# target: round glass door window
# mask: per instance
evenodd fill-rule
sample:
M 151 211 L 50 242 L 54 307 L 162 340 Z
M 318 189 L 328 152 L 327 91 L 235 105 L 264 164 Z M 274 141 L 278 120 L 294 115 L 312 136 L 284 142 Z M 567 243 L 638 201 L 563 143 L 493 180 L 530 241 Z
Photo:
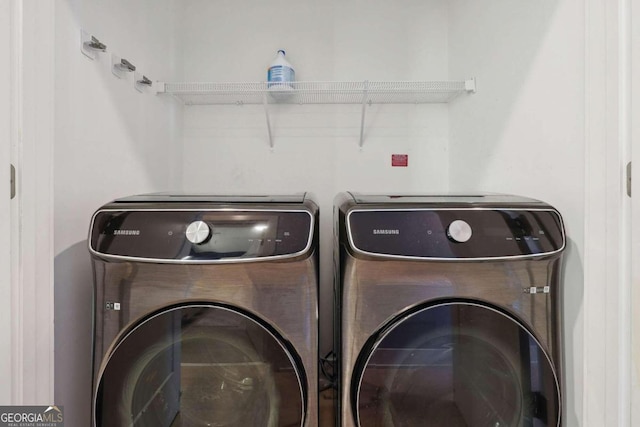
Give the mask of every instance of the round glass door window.
M 280 337 L 260 321 L 232 308 L 212 305 L 189 305 L 170 309 L 150 317 L 136 326 L 119 341 L 103 366 L 96 394 L 95 411 L 96 427 L 120 427 L 273 426 L 301 426 L 304 421 L 304 405 L 306 393 L 297 359 Z
M 478 304 L 457 302 L 423 308 L 398 320 L 384 331 L 363 350 L 355 370 L 352 385 L 352 402 L 357 424 L 362 427 L 392 426 L 397 427 L 421 426 L 430 427 L 525 427 L 559 426 L 560 417 L 560 398 L 557 377 L 548 357 L 536 339 L 516 320 L 492 308 Z

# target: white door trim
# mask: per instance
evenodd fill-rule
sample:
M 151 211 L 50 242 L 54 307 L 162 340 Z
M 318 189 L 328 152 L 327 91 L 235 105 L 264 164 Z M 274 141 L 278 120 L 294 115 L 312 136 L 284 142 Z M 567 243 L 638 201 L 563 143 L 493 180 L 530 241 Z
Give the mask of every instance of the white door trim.
M 586 67 L 585 102 L 586 127 L 585 190 L 584 315 L 584 330 L 583 401 L 582 422 L 584 426 L 631 426 L 631 304 L 629 216 L 630 206 L 624 186 L 624 169 L 629 157 L 630 104 L 628 95 L 630 83 L 629 62 L 630 29 L 629 24 L 630 0 L 587 0 L 585 60 Z
M 631 425 L 640 425 L 640 176 L 637 171 L 640 166 L 640 6 L 637 1 L 631 1 L 630 8 L 629 37 L 631 42 L 630 51 L 630 137 L 630 157 L 635 170 L 632 174 L 632 196 L 630 200 L 631 207 L 630 228 L 631 239 L 630 246 L 630 256 L 631 316 L 632 320 L 631 329 L 631 370 L 630 374 L 631 388 Z
M 11 96 L 0 96 L 0 183 L 8 183 L 10 176 L 11 151 L 10 147 L 11 137 L 12 105 Z M 5 303 L 3 308 L 0 312 L 0 343 L 4 343 L 0 347 L 0 378 L 7 379 L 12 379 L 13 342 L 12 337 L 12 305 Z M 12 50 L 12 44 L 11 5 L 10 0 L 0 0 L 0 58 L 8 59 L 7 63 L 11 64 Z M 0 301 L 11 301 L 12 288 L 11 283 L 11 244 L 5 240 L 5 244 L 0 247 Z M 11 215 L 9 189 L 8 185 L 0 185 L 0 236 L 11 236 L 11 231 L 10 223 Z M 0 67 L 0 94 L 11 94 L 11 74 L 12 66 Z M 1 381 L 0 386 L 0 402 L 12 402 L 12 381 Z
M 630 362 L 630 284 L 628 278 L 628 233 L 626 220 L 628 205 L 622 184 L 624 159 L 627 154 L 628 134 L 625 129 L 628 118 L 627 98 L 628 82 L 626 66 L 628 0 L 586 0 L 585 89 L 585 189 L 584 310 L 584 327 L 582 421 L 583 426 L 630 426 L 631 401 L 629 388 Z
M 55 0 L 10 0 L 13 11 L 13 54 L 11 62 L 13 103 L 12 138 L 15 144 L 12 156 L 16 169 L 17 192 L 12 204 L 12 261 L 14 268 L 12 275 L 12 404 L 54 404 L 54 350 L 53 233 L 53 172 L 54 108 Z
M 631 250 L 631 200 L 627 194 L 626 179 L 626 165 L 631 159 L 631 126 L 633 119 L 631 104 L 632 71 L 631 64 L 632 29 L 631 24 L 631 5 L 635 0 L 618 0 L 618 24 L 617 28 L 619 53 L 618 58 L 618 130 L 617 157 L 611 165 L 611 183 L 615 187 L 613 200 L 618 211 L 619 233 L 614 239 L 618 245 L 618 263 L 619 279 L 618 302 L 617 331 L 620 341 L 618 359 L 620 370 L 618 385 L 618 391 L 620 398 L 618 406 L 619 416 L 619 425 L 628 426 L 636 425 L 632 422 L 632 381 L 631 377 L 632 367 L 632 328 L 633 314 L 631 272 L 632 265 Z

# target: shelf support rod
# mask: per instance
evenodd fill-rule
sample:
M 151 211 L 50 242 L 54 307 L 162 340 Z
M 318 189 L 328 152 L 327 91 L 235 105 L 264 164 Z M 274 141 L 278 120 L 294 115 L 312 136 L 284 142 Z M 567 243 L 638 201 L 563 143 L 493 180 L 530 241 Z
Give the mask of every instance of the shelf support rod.
M 267 92 L 263 93 L 263 102 L 265 113 L 267 129 L 269 141 L 269 144 L 272 151 L 274 149 L 274 145 L 271 126 L 267 98 Z
M 364 140 L 364 128 L 366 108 L 368 95 L 368 88 L 369 82 L 365 79 L 364 84 L 362 102 L 362 111 L 361 118 L 360 131 L 359 148 L 362 149 Z

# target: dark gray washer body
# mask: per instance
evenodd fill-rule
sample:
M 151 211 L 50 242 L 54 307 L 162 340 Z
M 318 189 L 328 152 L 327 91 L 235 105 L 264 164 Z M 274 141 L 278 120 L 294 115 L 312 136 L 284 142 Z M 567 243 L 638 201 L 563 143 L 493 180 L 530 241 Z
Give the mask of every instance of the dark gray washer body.
M 561 261 L 566 240 L 561 217 L 554 208 L 537 200 L 503 195 L 473 196 L 384 196 L 343 193 L 335 198 L 336 340 L 339 380 L 338 426 L 396 425 L 451 426 L 562 425 Z M 469 379 L 475 374 L 464 367 L 474 366 L 473 352 L 482 353 L 488 362 L 475 370 L 490 372 L 492 356 L 498 365 L 515 369 L 511 380 Z M 430 311 L 440 317 L 428 320 L 433 324 L 450 322 L 446 336 L 430 336 L 420 318 L 427 319 Z M 448 228 L 452 222 L 462 218 L 473 232 L 467 241 L 457 241 Z M 428 382 L 437 382 L 438 366 L 451 366 L 447 386 L 429 388 Z M 538 391 L 518 397 L 518 387 L 539 379 Z M 507 404 L 489 401 L 497 395 L 509 394 L 510 383 L 517 396 Z M 411 340 L 412 324 L 416 337 L 427 337 L 413 348 L 399 348 Z M 414 420 L 397 412 L 414 413 L 424 417 Z M 428 394 L 451 389 L 451 396 Z M 509 411 L 516 414 L 507 420 L 499 416 Z M 416 365 L 431 373 L 422 378 Z M 474 339 L 478 344 L 464 346 L 460 343 Z M 437 412 L 447 405 L 455 410 L 451 412 Z M 473 395 L 486 397 L 487 402 L 477 402 Z M 429 339 L 443 346 L 423 344 Z M 455 347 L 473 349 L 466 354 Z M 438 399 L 447 400 L 446 404 L 436 404 Z M 535 347 L 536 357 L 527 353 Z M 534 358 L 527 366 L 526 357 Z M 436 333 L 442 325 L 432 327 Z M 419 362 L 417 353 L 425 355 Z
M 93 422 L 101 425 L 200 425 L 185 421 L 186 407 L 198 422 L 221 422 L 215 425 L 247 424 L 249 419 L 222 413 L 219 406 L 209 410 L 205 399 L 227 399 L 226 407 L 237 406 L 252 395 L 266 407 L 253 416 L 264 420 L 264 425 L 275 425 L 285 419 L 298 425 L 317 426 L 317 391 L 318 207 L 306 194 L 290 196 L 203 196 L 152 194 L 116 200 L 100 208 L 92 219 L 89 241 L 95 280 L 93 390 Z M 211 230 L 203 243 L 190 243 L 185 235 L 188 225 L 202 220 Z M 268 378 L 286 374 L 289 382 L 279 388 L 280 395 L 271 395 L 277 381 Z M 104 415 L 108 391 L 116 400 L 111 411 L 124 413 Z M 262 384 L 255 372 L 268 371 Z M 237 407 L 236 413 L 251 412 L 249 407 Z M 226 394 L 211 391 L 212 387 L 231 391 Z M 157 353 L 148 357 L 149 349 L 162 347 Z M 210 379 L 207 370 L 218 370 Z M 224 421 L 214 420 L 215 416 L 226 417 Z M 189 386 L 195 391 L 187 397 Z M 197 331 L 207 331 L 204 338 Z

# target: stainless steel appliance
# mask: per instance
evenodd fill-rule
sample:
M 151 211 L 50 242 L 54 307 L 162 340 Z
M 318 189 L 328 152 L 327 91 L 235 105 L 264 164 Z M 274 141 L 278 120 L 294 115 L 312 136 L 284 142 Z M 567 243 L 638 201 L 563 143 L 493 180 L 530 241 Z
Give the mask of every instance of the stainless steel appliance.
M 344 193 L 336 197 L 336 262 L 339 266 L 336 281 L 336 313 L 339 384 L 338 424 L 344 426 L 442 426 L 453 427 L 560 426 L 562 422 L 561 257 L 566 244 L 561 215 L 552 207 L 536 200 L 507 196 L 380 196 Z
M 317 301 L 318 289 L 317 252 L 318 208 L 306 194 L 280 197 L 199 196 L 156 194 L 119 199 L 100 208 L 92 217 L 89 241 L 95 280 L 93 423 L 95 427 L 154 426 L 317 426 Z

